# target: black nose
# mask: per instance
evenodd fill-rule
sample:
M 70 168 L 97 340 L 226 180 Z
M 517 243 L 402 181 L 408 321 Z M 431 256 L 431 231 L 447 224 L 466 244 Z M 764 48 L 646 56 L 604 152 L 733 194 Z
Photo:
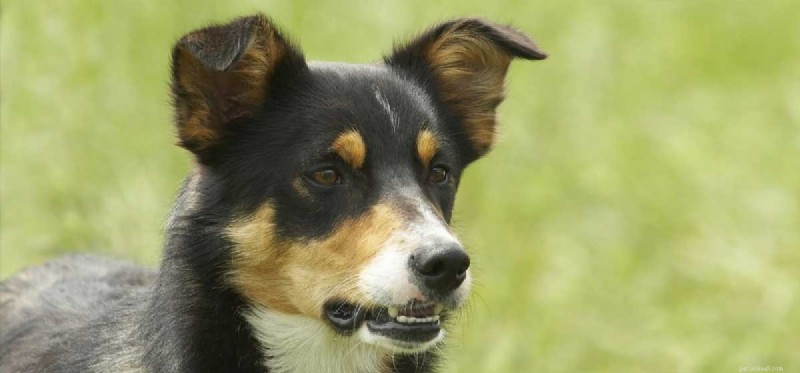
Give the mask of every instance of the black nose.
M 428 288 L 436 292 L 443 293 L 451 291 L 457 288 L 462 284 L 466 277 L 466 272 L 470 264 L 470 259 L 466 252 L 457 243 L 443 248 L 428 248 L 420 249 L 411 257 L 412 261 L 412 265 L 418 276 Z

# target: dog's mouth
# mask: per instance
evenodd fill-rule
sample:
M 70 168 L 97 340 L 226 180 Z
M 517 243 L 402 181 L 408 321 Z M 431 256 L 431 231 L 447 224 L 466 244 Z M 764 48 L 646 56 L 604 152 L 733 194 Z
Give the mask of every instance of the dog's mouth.
M 359 307 L 351 303 L 340 301 L 332 301 L 325 304 L 324 311 L 324 316 L 338 332 L 348 335 L 356 331 L 364 324 L 371 333 L 399 342 L 404 345 L 414 345 L 429 342 L 439 337 L 441 330 L 441 319 L 442 305 L 429 302 L 418 302 L 413 300 L 402 306 Z

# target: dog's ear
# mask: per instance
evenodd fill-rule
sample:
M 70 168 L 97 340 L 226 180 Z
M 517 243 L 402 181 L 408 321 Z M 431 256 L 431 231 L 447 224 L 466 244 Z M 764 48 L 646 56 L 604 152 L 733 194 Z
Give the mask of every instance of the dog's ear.
M 172 92 L 174 100 L 175 117 L 180 145 L 203 158 L 203 153 L 215 145 L 224 135 L 234 120 L 251 116 L 270 93 L 271 84 L 276 77 L 287 77 L 307 69 L 301 52 L 288 43 L 266 16 L 260 14 L 255 16 L 239 18 L 227 24 L 212 26 L 191 32 L 177 42 L 172 51 Z
M 514 58 L 540 60 L 547 57 L 527 35 L 508 26 L 494 24 L 480 19 L 457 19 L 434 27 L 404 46 L 395 49 L 392 55 L 385 58 L 387 65 L 407 71 L 427 86 L 431 85 L 437 98 L 460 120 L 474 153 L 469 155 L 470 161 L 485 154 L 494 142 L 495 132 L 495 110 L 504 98 L 503 84 L 509 63 Z

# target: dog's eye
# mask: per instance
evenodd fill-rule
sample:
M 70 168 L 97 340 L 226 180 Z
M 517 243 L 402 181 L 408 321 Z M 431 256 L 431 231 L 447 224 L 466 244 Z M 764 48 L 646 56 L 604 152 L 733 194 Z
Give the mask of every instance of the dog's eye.
M 311 173 L 309 176 L 312 181 L 320 185 L 325 186 L 330 186 L 342 183 L 341 182 L 341 177 L 335 169 L 331 168 L 325 168 L 323 169 L 317 170 Z
M 429 176 L 429 182 L 436 184 L 441 184 L 447 181 L 449 177 L 448 171 L 445 167 L 441 166 L 436 166 L 431 169 Z

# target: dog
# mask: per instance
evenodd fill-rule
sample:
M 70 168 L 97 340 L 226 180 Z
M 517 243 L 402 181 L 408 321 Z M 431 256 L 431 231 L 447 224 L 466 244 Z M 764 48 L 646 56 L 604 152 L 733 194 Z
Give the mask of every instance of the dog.
M 168 219 L 163 257 L 159 271 L 87 255 L 71 255 L 25 270 L 0 284 L 0 372 L 343 372 L 434 372 L 440 363 L 439 351 L 451 318 L 467 300 L 471 287 L 470 258 L 449 227 L 455 194 L 465 167 L 487 153 L 495 140 L 497 107 L 503 100 L 505 75 L 512 59 L 540 60 L 547 57 L 527 35 L 511 27 L 473 18 L 457 19 L 434 26 L 373 64 L 309 62 L 266 15 L 259 14 L 196 30 L 182 37 L 172 49 L 171 88 L 178 142 L 195 159 Z

